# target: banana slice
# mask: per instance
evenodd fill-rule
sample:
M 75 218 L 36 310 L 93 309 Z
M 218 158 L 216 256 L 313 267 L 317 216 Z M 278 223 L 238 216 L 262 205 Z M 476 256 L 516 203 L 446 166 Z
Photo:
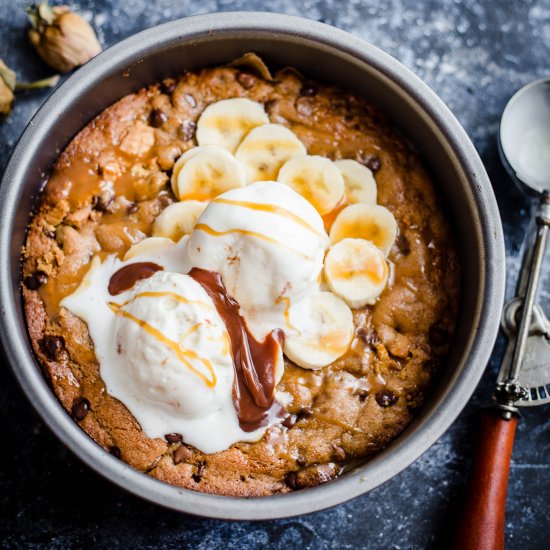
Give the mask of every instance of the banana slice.
M 245 135 L 252 129 L 263 124 L 269 123 L 269 119 L 262 104 L 245 98 L 234 98 L 219 101 L 210 105 L 204 110 L 197 123 L 196 137 L 199 145 L 215 145 L 225 148 L 233 154 Z
M 138 256 L 149 255 L 172 247 L 174 243 L 171 239 L 163 237 L 149 237 L 133 245 L 128 249 L 123 258 L 123 262 Z
M 345 238 L 332 246 L 326 255 L 324 269 L 324 277 L 331 291 L 342 299 L 352 308 L 359 308 L 368 304 L 372 305 L 385 288 L 389 275 L 389 268 L 383 252 L 372 243 L 363 239 Z
M 344 194 L 344 180 L 340 171 L 330 159 L 319 156 L 304 156 L 292 159 L 285 163 L 280 170 L 277 180 L 289 186 L 304 197 L 316 208 L 320 215 L 325 215 L 338 205 Z
M 343 209 L 335 219 L 330 230 L 330 242 L 334 244 L 348 237 L 364 239 L 368 240 L 372 242 L 383 251 L 387 257 L 397 235 L 397 224 L 392 213 L 383 206 L 371 204 L 353 204 Z
M 291 309 L 290 316 L 292 323 L 300 332 L 290 331 L 285 335 L 284 352 L 290 360 L 302 367 L 308 369 L 319 369 L 332 363 L 346 352 L 353 338 L 354 328 L 352 312 L 345 302 L 330 292 L 315 292 L 296 307 Z
M 377 189 L 376 182 L 372 173 L 367 167 L 352 159 L 340 160 L 334 162 L 340 171 L 344 179 L 344 184 L 345 194 L 347 202 L 351 204 L 360 203 L 376 204 L 377 196 Z
M 190 234 L 197 220 L 204 210 L 208 203 L 194 200 L 188 200 L 181 202 L 177 202 L 170 205 L 160 213 L 155 220 L 152 230 L 153 237 L 165 237 L 177 242 L 183 235 Z
M 177 185 L 179 174 L 184 164 L 189 160 L 198 154 L 203 152 L 210 151 L 216 151 L 218 148 L 215 146 L 197 146 L 189 149 L 182 154 L 175 163 L 172 171 L 171 182 L 171 186 L 174 193 L 177 197 Z
M 230 153 L 224 148 L 211 146 L 209 147 L 197 147 L 186 152 L 177 162 L 172 179 L 172 189 L 179 200 L 186 200 L 208 201 L 226 191 L 246 185 L 246 177 L 243 165 Z
M 247 134 L 235 153 L 236 158 L 244 164 L 247 175 L 248 182 L 275 180 L 283 164 L 293 158 L 307 154 L 306 148 L 294 133 L 283 125 L 277 124 L 264 124 L 253 129 Z

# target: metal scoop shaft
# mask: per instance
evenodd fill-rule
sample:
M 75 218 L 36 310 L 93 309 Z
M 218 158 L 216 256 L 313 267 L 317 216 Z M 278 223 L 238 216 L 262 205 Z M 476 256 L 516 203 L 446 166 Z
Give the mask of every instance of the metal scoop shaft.
M 509 363 L 505 360 L 502 366 L 495 392 L 495 396 L 497 400 L 497 405 L 502 411 L 510 414 L 517 413 L 514 406 L 517 401 L 527 396 L 527 390 L 518 384 L 518 379 L 525 357 L 526 344 L 530 333 L 541 271 L 550 229 L 550 191 L 544 191 L 540 196 L 539 207 L 536 217 L 537 231 L 536 238 L 530 262 L 524 269 L 528 269 L 527 282 L 521 310 L 521 316 L 511 359 Z

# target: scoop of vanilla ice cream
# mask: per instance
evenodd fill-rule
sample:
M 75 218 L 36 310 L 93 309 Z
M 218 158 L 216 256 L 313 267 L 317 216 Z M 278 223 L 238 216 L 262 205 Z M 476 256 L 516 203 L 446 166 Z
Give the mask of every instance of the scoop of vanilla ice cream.
M 189 269 L 186 253 L 187 237 L 170 247 L 146 248 L 140 254 L 122 262 L 114 254 L 102 261 L 96 256 L 78 289 L 62 300 L 61 305 L 86 322 L 92 339 L 102 378 L 110 395 L 120 400 L 129 410 L 149 437 L 160 438 L 169 433 L 181 433 L 185 442 L 206 453 L 222 451 L 239 441 L 258 441 L 269 425 L 248 433 L 241 429 L 233 400 L 234 371 L 229 336 L 225 326 L 212 301 L 201 285 L 184 273 Z M 122 267 L 141 261 L 153 261 L 165 269 L 137 283 L 130 289 L 114 297 L 108 293 L 110 277 Z M 281 349 L 276 364 L 276 378 L 278 382 L 283 371 L 283 358 Z
M 292 304 L 301 300 L 317 285 L 328 240 L 321 217 L 311 204 L 288 186 L 274 182 L 258 182 L 245 187 L 232 190 L 220 195 L 210 203 L 200 217 L 190 237 L 187 251 L 191 265 L 220 273 L 229 294 L 237 300 L 250 329 L 257 338 L 263 339 L 268 330 L 277 327 L 288 329 L 282 317 Z
M 115 333 L 115 346 L 120 358 L 120 371 L 117 378 L 123 382 L 121 387 L 111 386 L 110 390 L 119 393 L 128 393 L 128 385 L 132 384 L 136 399 L 143 398 L 174 415 L 189 417 L 207 416 L 219 408 L 220 400 L 231 391 L 234 376 L 229 337 L 225 326 L 208 295 L 198 282 L 186 275 L 166 272 L 159 272 L 135 285 L 127 302 L 116 310 Z

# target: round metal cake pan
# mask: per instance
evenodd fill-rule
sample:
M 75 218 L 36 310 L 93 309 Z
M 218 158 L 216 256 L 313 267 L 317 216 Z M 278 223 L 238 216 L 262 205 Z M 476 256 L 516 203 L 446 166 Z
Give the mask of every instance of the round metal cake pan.
M 272 519 L 303 514 L 330 507 L 365 493 L 397 474 L 421 455 L 449 428 L 472 394 L 489 359 L 499 325 L 505 278 L 505 257 L 501 222 L 492 189 L 481 161 L 468 136 L 441 100 L 420 80 L 390 56 L 371 45 L 340 30 L 309 20 L 276 14 L 239 12 L 190 17 L 172 22 L 139 33 L 106 50 L 72 75 L 53 93 L 26 128 L 11 157 L 0 187 L 0 337 L 8 360 L 25 394 L 49 427 L 86 464 L 116 484 L 148 500 L 176 510 L 206 517 L 247 520 Z M 434 179 L 455 232 L 463 266 L 460 317 L 451 352 L 432 394 L 411 425 L 390 445 L 367 463 L 335 480 L 316 487 L 283 495 L 247 499 L 204 494 L 171 486 L 132 469 L 103 450 L 66 414 L 46 381 L 31 350 L 25 324 L 20 291 L 20 259 L 27 226 L 43 182 L 56 157 L 78 131 L 98 113 L 124 95 L 167 76 L 180 74 L 183 70 L 221 64 L 250 51 L 256 52 L 271 65 L 293 66 L 314 79 L 333 82 L 365 96 L 379 106 L 419 152 Z

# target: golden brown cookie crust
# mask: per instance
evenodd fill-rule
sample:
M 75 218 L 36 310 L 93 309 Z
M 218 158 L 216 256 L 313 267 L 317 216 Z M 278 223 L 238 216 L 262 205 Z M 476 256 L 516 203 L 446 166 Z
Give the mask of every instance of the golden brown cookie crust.
M 415 152 L 372 105 L 338 88 L 302 81 L 294 72 L 282 70 L 271 84 L 253 73 L 225 67 L 186 74 L 128 95 L 101 113 L 73 139 L 56 163 L 30 225 L 23 253 L 23 297 L 31 343 L 50 383 L 63 406 L 98 444 L 140 471 L 174 485 L 210 493 L 244 496 L 271 495 L 314 485 L 335 477 L 349 464 L 368 457 L 382 449 L 404 429 L 422 403 L 438 370 L 443 367 L 454 329 L 459 295 L 460 271 L 451 231 L 430 179 Z M 245 97 L 264 103 L 271 121 L 289 126 L 304 143 L 309 154 L 326 156 L 332 159 L 353 158 L 368 165 L 375 173 L 378 189 L 378 202 L 391 210 L 399 224 L 399 236 L 389 255 L 393 279 L 375 305 L 354 311 L 356 334 L 353 348 L 346 356 L 320 371 L 307 371 L 288 362 L 278 390 L 292 395 L 286 426 L 272 428 L 259 443 L 238 443 L 225 451 L 208 456 L 181 443 L 148 438 L 125 406 L 106 392 L 86 324 L 57 304 L 77 287 L 93 255 L 123 254 L 132 244 L 150 235 L 153 220 L 174 198 L 167 183 L 175 159 L 194 144 L 194 126 L 202 110 L 212 102 L 229 97 Z M 387 383 L 365 391 L 366 383 L 375 381 L 379 373 Z

